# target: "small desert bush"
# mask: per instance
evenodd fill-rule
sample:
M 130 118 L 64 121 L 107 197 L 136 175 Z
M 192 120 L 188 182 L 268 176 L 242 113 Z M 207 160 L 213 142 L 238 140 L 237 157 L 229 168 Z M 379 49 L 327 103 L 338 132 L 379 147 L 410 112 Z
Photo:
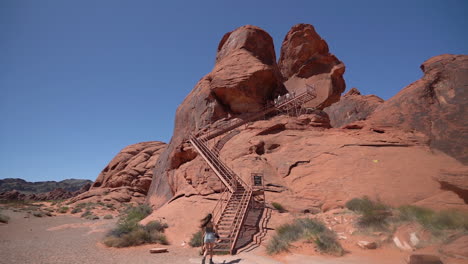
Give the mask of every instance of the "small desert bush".
M 279 203 L 275 202 L 272 202 L 271 205 L 277 210 L 281 213 L 285 212 L 286 211 L 284 207 Z
M 203 244 L 203 235 L 201 230 L 193 234 L 189 242 L 189 245 L 192 247 L 201 247 Z
M 113 216 L 111 215 L 106 215 L 102 218 L 107 219 L 113 219 Z
M 90 220 L 98 220 L 99 218 L 99 217 L 93 214 L 89 215 L 88 214 L 85 218 L 85 219 Z
M 59 213 L 64 213 L 68 212 L 69 208 L 70 207 L 64 206 L 62 208 L 61 206 L 58 210 Z
M 316 244 L 318 249 L 323 252 L 338 255 L 342 255 L 344 251 L 336 239 L 336 234 L 332 231 L 327 229 L 323 223 L 317 220 L 305 218 L 306 219 L 296 219 L 292 224 L 285 224 L 278 227 L 275 234 L 267 246 L 267 250 L 268 254 L 275 254 L 283 251 L 287 251 L 290 246 L 290 243 L 301 239 L 305 239 Z
M 39 217 L 43 217 L 45 214 L 41 211 L 35 211 L 31 213 L 34 215 L 32 216 Z
M 166 237 L 163 232 L 168 227 L 167 224 L 156 221 L 151 221 L 145 227 L 137 223 L 151 213 L 151 208 L 145 204 L 141 206 L 128 208 L 123 216 L 121 216 L 117 224 L 117 227 L 110 231 L 103 242 L 108 246 L 113 247 L 125 247 L 139 245 L 147 243 L 158 243 L 166 245 L 168 242 Z
M 10 217 L 6 215 L 0 213 L 0 223 L 8 223 L 10 219 Z
M 71 212 L 72 214 L 76 214 L 77 213 L 82 212 L 82 208 L 78 207 L 75 207 Z
M 390 215 L 391 217 L 390 207 L 380 202 L 371 200 L 365 196 L 362 198 L 356 198 L 352 199 L 345 204 L 346 208 L 362 215 L 358 218 L 358 224 L 360 227 L 369 228 L 385 229 L 388 224 L 387 220 Z
M 335 233 L 332 231 L 328 229 L 312 237 L 310 240 L 314 242 L 317 246 L 318 250 L 324 253 L 341 256 L 344 254 L 344 250 L 341 246 L 339 242 L 337 241 L 337 237 Z
M 83 214 L 80 215 L 82 216 L 80 217 L 85 218 L 93 214 L 90 210 L 86 210 Z
M 400 215 L 399 214 L 400 220 L 407 221 L 415 221 L 419 223 L 427 229 L 431 231 L 432 233 L 437 234 L 444 230 L 455 230 L 468 231 L 468 213 L 452 209 L 445 210 L 438 212 L 432 210 L 427 208 L 409 205 L 398 208 Z

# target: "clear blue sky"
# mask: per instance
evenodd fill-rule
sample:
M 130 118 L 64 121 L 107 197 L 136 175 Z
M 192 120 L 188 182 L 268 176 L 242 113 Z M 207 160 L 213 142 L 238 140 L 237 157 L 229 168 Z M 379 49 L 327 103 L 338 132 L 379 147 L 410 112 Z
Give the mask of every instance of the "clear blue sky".
M 444 53 L 468 54 L 468 0 L 418 1 L 210 1 L 92 1 L 0 0 L 0 178 L 22 178 L 30 181 L 59 180 L 69 178 L 84 178 L 94 180 L 111 159 L 126 145 L 144 141 L 156 140 L 168 142 L 172 134 L 175 110 L 199 79 L 213 69 L 218 42 L 225 33 L 245 24 L 260 26 L 272 35 L 279 58 L 279 49 L 285 35 L 293 24 L 306 23 L 314 25 L 318 33 L 328 42 L 331 51 L 347 65 L 345 77 L 348 89 L 355 86 L 366 94 L 376 94 L 387 100 L 404 87 L 422 76 L 419 65 L 428 58 Z

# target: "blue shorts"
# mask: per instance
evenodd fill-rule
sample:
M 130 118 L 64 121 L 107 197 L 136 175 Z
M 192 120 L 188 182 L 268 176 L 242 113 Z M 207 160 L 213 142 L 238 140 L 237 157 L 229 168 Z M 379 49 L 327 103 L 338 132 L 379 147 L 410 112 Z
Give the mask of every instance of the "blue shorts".
M 215 234 L 216 233 L 208 232 L 206 233 L 205 234 L 204 239 L 204 243 L 214 243 L 216 239 Z

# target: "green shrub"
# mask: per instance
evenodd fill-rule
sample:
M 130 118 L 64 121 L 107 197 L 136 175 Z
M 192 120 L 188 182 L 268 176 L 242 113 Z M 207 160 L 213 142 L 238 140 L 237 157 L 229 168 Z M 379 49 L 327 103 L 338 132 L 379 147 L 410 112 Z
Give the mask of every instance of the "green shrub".
M 45 214 L 41 211 L 35 211 L 31 213 L 34 215 L 32 216 L 39 217 L 43 217 L 44 215 Z
M 369 197 L 364 196 L 363 198 L 354 198 L 349 201 L 345 204 L 346 208 L 362 215 L 358 218 L 358 225 L 362 227 L 369 228 L 385 229 L 388 224 L 387 219 L 391 215 L 389 207 L 379 202 L 373 201 L 368 198 Z
M 362 197 L 364 198 L 354 198 L 348 201 L 345 205 L 348 209 L 358 213 L 373 209 L 373 202 L 366 196 Z
M 150 221 L 145 227 L 145 229 L 149 232 L 155 231 L 159 232 L 163 232 L 169 226 L 165 223 L 163 223 L 159 221 Z
M 0 213 L 0 223 L 8 223 L 10 219 L 10 217 L 6 215 Z
M 93 214 L 89 214 L 91 215 L 87 215 L 85 218 L 85 219 L 92 220 L 98 220 L 99 218 L 99 217 Z
M 203 244 L 203 234 L 201 230 L 193 234 L 189 242 L 189 245 L 192 247 L 201 247 Z
M 64 213 L 68 212 L 69 208 L 70 207 L 64 206 L 62 208 L 61 206 L 58 210 L 59 213 Z
M 80 215 L 82 216 L 80 217 L 85 218 L 93 214 L 90 210 L 86 210 L 83 214 Z
M 77 213 L 82 212 L 82 208 L 78 207 L 74 208 L 71 212 L 72 214 L 76 214 Z
M 335 233 L 327 229 L 323 223 L 317 220 L 305 218 L 306 219 L 296 219 L 292 224 L 285 224 L 277 228 L 276 233 L 267 245 L 267 254 L 273 254 L 288 250 L 290 243 L 301 239 L 305 239 L 309 241 L 314 242 L 319 250 L 325 253 L 329 253 L 338 255 L 342 255 L 344 251 L 338 242 L 337 242 Z
M 286 212 L 285 208 L 279 203 L 275 202 L 272 202 L 271 205 L 277 210 L 281 213 Z
M 107 246 L 114 247 L 125 247 L 138 245 L 146 243 L 158 243 L 166 245 L 168 242 L 166 237 L 163 233 L 168 226 L 167 224 L 156 221 L 151 221 L 145 226 L 140 225 L 137 223 L 151 213 L 151 208 L 145 204 L 141 206 L 128 208 L 119 220 L 116 227 L 108 233 L 104 241 Z
M 317 246 L 317 247 L 321 252 L 335 255 L 341 256 L 344 254 L 344 250 L 341 246 L 337 240 L 336 234 L 333 232 L 329 230 L 324 230 L 326 231 L 318 233 L 313 239 L 313 243 L 314 241 Z
M 111 215 L 106 215 L 105 214 L 104 219 L 113 219 L 113 216 Z
M 452 209 L 445 210 L 438 212 L 432 210 L 427 208 L 409 205 L 405 206 L 399 208 L 398 207 L 400 220 L 407 221 L 415 221 L 419 223 L 427 229 L 434 233 L 438 233 L 444 230 L 463 230 L 468 231 L 468 213 Z

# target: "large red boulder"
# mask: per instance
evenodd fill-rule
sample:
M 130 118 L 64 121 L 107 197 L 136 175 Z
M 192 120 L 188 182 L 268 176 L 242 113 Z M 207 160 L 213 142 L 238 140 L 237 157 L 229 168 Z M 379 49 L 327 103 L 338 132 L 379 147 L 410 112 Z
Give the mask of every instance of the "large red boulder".
M 198 131 L 212 124 L 216 125 L 218 120 L 234 117 L 250 112 L 256 112 L 260 110 L 277 95 L 286 93 L 276 61 L 273 42 L 268 33 L 258 27 L 247 25 L 226 34 L 219 43 L 214 69 L 198 82 L 176 111 L 174 134 L 166 150 L 162 152 L 155 168 L 153 180 L 148 195 L 148 201 L 155 207 L 160 207 L 177 193 L 187 190 L 203 193 L 209 192 L 200 188 L 192 190 L 197 185 L 191 174 L 188 179 L 185 172 L 177 171 L 182 165 L 197 158 L 197 154 L 187 141 L 190 133 Z M 209 170 L 207 165 L 197 159 L 195 162 L 200 166 L 196 171 L 203 172 L 206 176 L 195 177 L 204 179 L 209 178 L 217 181 L 216 176 Z
M 468 102 L 468 55 L 452 55 L 446 54 L 431 58 L 420 66 L 425 75 L 420 79 L 406 87 L 396 95 L 377 108 L 368 121 L 374 126 L 398 127 L 405 130 L 415 130 L 426 134 L 430 139 L 430 146 L 456 158 L 465 164 L 468 164 L 468 114 L 467 110 Z
M 322 109 L 339 100 L 341 94 L 345 89 L 345 83 L 343 76 L 345 69 L 345 65 L 332 54 L 330 53 L 327 43 L 317 33 L 312 25 L 306 24 L 299 24 L 292 27 L 286 36 L 282 44 L 280 59 L 278 65 L 284 79 L 284 83 L 288 91 L 299 93 L 308 87 L 314 87 L 318 97 L 305 106 Z
M 164 150 L 166 144 L 162 142 L 155 141 L 143 142 L 131 145 L 128 146 L 121 150 L 101 172 L 90 189 L 99 188 L 131 187 L 143 194 L 146 194 L 152 181 L 153 171 L 155 165 L 160 153 Z
M 342 127 L 350 123 L 357 121 L 366 120 L 374 111 L 374 110 L 384 102 L 384 100 L 377 96 L 373 95 L 361 95 L 358 89 L 352 88 L 351 90 L 342 97 L 341 97 L 339 102 L 337 102 L 326 108 L 324 110 L 329 116 L 332 127 Z
M 239 114 L 247 112 L 258 112 L 263 108 L 267 100 L 272 100 L 276 91 L 281 92 L 285 92 L 281 80 L 281 76 L 278 68 L 276 64 L 276 59 L 272 37 L 263 30 L 255 26 L 247 25 L 226 34 L 220 42 L 216 59 L 216 64 L 210 76 L 211 80 L 210 86 L 216 97 L 234 113 Z

